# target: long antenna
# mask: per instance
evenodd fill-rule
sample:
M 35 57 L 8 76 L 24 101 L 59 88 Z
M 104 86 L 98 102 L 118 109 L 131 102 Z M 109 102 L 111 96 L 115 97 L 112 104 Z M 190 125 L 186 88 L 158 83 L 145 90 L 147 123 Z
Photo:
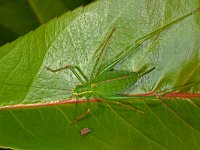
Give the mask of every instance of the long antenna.
M 102 70 L 98 73 L 96 74 L 100 74 L 104 72 L 112 69 L 115 64 L 116 66 L 116 64 L 127 56 L 131 54 L 133 51 L 134 50 L 139 47 L 146 41 L 155 36 L 159 34 L 163 31 L 164 31 L 175 24 L 196 13 L 199 12 L 200 12 L 200 8 L 197 8 L 197 9 L 179 18 L 164 26 L 144 36 L 136 40 L 136 43 L 133 45 L 132 46 L 130 45 L 127 47 L 125 52 L 123 51 L 119 54 L 117 55 L 117 59 L 112 62 Z

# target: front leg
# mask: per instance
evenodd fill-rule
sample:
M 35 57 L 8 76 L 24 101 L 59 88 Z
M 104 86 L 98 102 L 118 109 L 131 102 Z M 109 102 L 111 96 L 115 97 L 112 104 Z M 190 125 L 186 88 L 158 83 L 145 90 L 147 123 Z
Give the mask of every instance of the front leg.
M 72 72 L 82 84 L 88 81 L 87 77 L 85 75 L 81 69 L 77 66 L 70 65 L 66 65 L 66 66 L 56 69 L 52 69 L 48 67 L 45 67 L 46 69 L 52 72 L 56 72 L 67 69 L 70 69 Z
M 80 115 L 73 121 L 72 120 L 72 125 L 75 125 L 78 121 L 82 119 L 91 112 L 89 107 L 85 112 Z

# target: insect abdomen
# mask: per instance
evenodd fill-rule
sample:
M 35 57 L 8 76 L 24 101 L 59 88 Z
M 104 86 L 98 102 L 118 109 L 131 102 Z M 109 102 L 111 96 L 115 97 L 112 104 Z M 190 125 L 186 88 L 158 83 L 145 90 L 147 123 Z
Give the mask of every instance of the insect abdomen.
M 103 73 L 102 74 L 94 78 L 91 82 L 91 86 L 93 93 L 93 95 L 98 95 L 103 97 L 112 96 L 118 94 L 119 94 L 125 90 L 130 87 L 136 82 L 138 78 L 138 74 L 136 72 L 120 71 L 111 71 Z

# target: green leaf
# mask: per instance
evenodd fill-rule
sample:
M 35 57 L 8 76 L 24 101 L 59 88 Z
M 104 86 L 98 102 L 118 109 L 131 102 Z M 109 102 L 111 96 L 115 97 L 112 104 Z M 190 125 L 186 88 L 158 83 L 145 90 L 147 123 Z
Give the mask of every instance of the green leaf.
M 109 34 L 111 29 L 115 27 L 116 31 L 110 41 L 103 56 L 102 64 L 106 64 L 129 45 L 133 44 L 137 39 L 190 12 L 199 7 L 198 1 L 192 0 L 187 0 L 161 1 L 154 0 L 150 1 L 130 0 L 101 0 L 88 6 L 63 15 L 38 28 L 37 30 L 26 35 L 9 44 L 0 47 L 0 146 L 18 149 L 104 149 L 182 149 L 199 149 L 200 145 L 198 141 L 200 138 L 200 96 L 199 92 L 200 88 L 200 84 L 189 84 L 199 81 L 200 67 L 199 59 L 200 45 L 199 41 L 200 37 L 200 15 L 197 13 L 187 18 L 166 30 L 157 36 L 146 42 L 129 56 L 113 68 L 119 70 L 139 71 L 146 67 L 156 66 L 155 70 L 139 80 L 133 87 L 126 92 L 129 94 L 139 94 L 138 98 L 127 101 L 132 106 L 146 112 L 142 113 L 115 104 L 99 102 L 91 102 L 91 114 L 88 115 L 74 125 L 71 124 L 78 116 L 86 111 L 87 103 L 84 102 L 80 103 L 67 101 L 71 94 L 70 91 L 75 85 L 80 84 L 73 74 L 68 70 L 53 73 L 47 70 L 45 67 L 56 69 L 64 66 L 70 64 L 79 66 L 89 78 L 97 56 L 96 50 L 101 42 L 105 40 L 105 36 Z M 157 98 L 151 95 L 166 93 L 174 89 L 179 86 L 179 93 L 170 93 Z M 80 136 L 80 131 L 86 127 L 91 128 L 92 132 L 85 136 Z M 140 93 L 149 93 L 150 97 L 145 96 Z
M 19 36 L 23 35 L 28 32 L 37 28 L 38 26 L 47 22 L 51 19 L 60 15 L 65 12 L 69 10 L 71 10 L 79 6 L 84 5 L 90 2 L 90 0 L 56 0 L 58 1 L 50 0 L 42 0 L 44 1 L 36 0 L 17 0 L 19 1 L 11 0 L 1 0 L 0 3 L 0 34 L 1 32 L 0 39 L 0 45 L 2 45 L 15 39 Z

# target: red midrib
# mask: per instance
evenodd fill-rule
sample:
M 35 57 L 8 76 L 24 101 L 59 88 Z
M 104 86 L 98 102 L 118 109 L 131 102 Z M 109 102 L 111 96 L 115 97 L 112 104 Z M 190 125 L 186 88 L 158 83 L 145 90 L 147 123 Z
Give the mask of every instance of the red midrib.
M 26 104 L 21 104 L 5 106 L 0 107 L 0 110 L 12 109 L 29 108 L 41 107 L 48 106 L 53 106 L 66 104 L 79 103 L 84 103 L 88 101 L 84 99 L 77 100 L 73 99 L 66 99 L 68 100 L 53 101 L 46 103 L 42 103 Z M 143 93 L 141 94 L 129 95 L 131 96 L 135 96 L 140 97 L 140 95 L 142 99 L 142 97 L 151 96 L 155 96 L 159 98 L 190 98 L 200 98 L 200 93 L 169 93 L 165 95 L 160 94 L 158 93 L 151 92 L 147 93 Z M 94 98 L 92 98 L 91 97 L 90 102 L 100 102 L 102 101 Z

